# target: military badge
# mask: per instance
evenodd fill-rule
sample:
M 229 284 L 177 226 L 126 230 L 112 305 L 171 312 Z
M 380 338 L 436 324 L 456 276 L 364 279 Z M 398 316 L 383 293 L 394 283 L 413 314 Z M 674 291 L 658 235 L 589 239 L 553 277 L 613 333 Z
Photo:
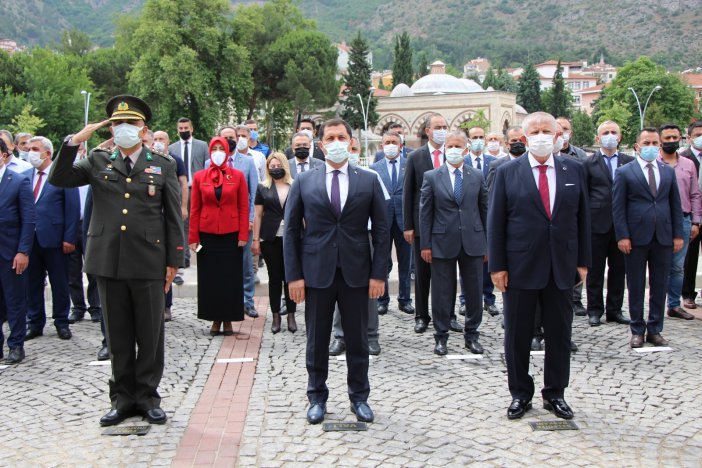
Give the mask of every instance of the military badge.
M 152 184 L 149 184 L 148 187 L 148 195 L 152 197 L 154 197 L 156 194 L 156 186 Z

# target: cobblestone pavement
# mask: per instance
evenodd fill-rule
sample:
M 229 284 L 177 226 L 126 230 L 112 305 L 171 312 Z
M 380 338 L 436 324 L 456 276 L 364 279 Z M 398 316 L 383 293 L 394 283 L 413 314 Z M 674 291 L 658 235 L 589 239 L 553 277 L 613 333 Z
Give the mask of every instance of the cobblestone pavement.
M 606 324 L 596 328 L 589 327 L 584 317 L 575 317 L 574 339 L 581 349 L 572 357 L 571 384 L 565 395 L 576 413 L 575 421 L 580 431 L 534 432 L 527 423 L 557 419 L 541 407 L 538 390 L 533 409 L 522 420 L 507 421 L 506 408 L 510 401 L 506 380 L 500 317 L 484 317 L 481 340 L 487 352 L 481 360 L 450 360 L 433 355 L 433 334 L 414 334 L 412 317 L 401 313 L 392 302 L 389 314 L 381 317 L 381 355 L 370 362 L 371 393 L 369 402 L 377 417 L 366 432 L 323 432 L 321 425 L 313 426 L 306 423 L 304 336 L 285 333 L 264 337 L 239 456 L 239 466 L 417 466 L 599 466 L 610 467 L 647 466 L 702 467 L 702 322 L 666 319 L 663 335 L 671 341 L 672 352 L 636 353 L 628 347 L 629 332 L 627 326 Z M 327 421 L 354 421 L 346 391 L 346 363 L 331 357 Z M 543 384 L 543 356 L 532 356 L 532 368 L 537 389 Z M 463 347 L 461 334 L 450 334 L 448 354 L 469 354 Z
M 435 357 L 431 332 L 414 334 L 412 317 L 397 311 L 394 300 L 388 315 L 381 317 L 381 355 L 371 360 L 371 393 L 369 401 L 377 416 L 366 432 L 327 432 L 306 423 L 304 347 L 305 342 L 303 313 L 297 313 L 301 332 L 272 335 L 267 322 L 258 358 L 237 466 L 573 466 L 641 466 L 702 467 L 702 321 L 666 320 L 663 335 L 670 340 L 673 352 L 637 353 L 628 348 L 628 327 L 607 324 L 591 329 L 582 317 L 575 318 L 574 337 L 581 350 L 572 357 L 571 384 L 565 396 L 575 411 L 579 431 L 533 432 L 528 422 L 556 420 L 535 398 L 534 409 L 522 420 L 508 421 L 504 415 L 509 402 L 499 317 L 484 316 L 481 341 L 487 350 L 483 359 L 466 361 Z M 0 392 L 4 409 L 0 424 L 0 466 L 155 466 L 171 464 L 222 343 L 222 337 L 211 338 L 206 333 L 208 325 L 195 318 L 195 299 L 175 299 L 173 321 L 166 325 L 166 370 L 160 388 L 169 421 L 165 426 L 153 426 L 148 436 L 104 437 L 97 420 L 109 407 L 107 391 L 108 366 L 90 366 L 100 345 L 99 325 L 84 321 L 73 326 L 74 338 L 61 342 L 48 324 L 44 336 L 26 343 L 27 361 L 0 371 Z M 346 362 L 330 359 L 328 421 L 354 421 L 345 391 Z M 466 354 L 460 334 L 450 334 L 449 354 Z M 542 355 L 532 358 L 537 389 L 543 382 Z M 139 417 L 122 424 L 142 422 Z

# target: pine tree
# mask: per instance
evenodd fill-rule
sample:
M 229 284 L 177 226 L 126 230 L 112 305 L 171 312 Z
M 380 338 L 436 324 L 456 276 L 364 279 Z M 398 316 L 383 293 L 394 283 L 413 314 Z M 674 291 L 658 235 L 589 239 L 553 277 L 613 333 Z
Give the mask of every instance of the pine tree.
M 350 44 L 351 51 L 349 57 L 349 64 L 347 73 L 344 77 L 346 87 L 343 92 L 345 98 L 344 103 L 344 109 L 342 113 L 342 118 L 348 122 L 353 129 L 360 129 L 364 128 L 364 121 L 362 109 L 364 109 L 367 103 L 371 85 L 371 67 L 367 58 L 369 50 L 368 45 L 366 41 L 359 32 Z M 368 113 L 368 124 L 369 130 L 378 120 L 379 116 L 375 110 L 377 103 L 376 98 L 371 98 Z M 363 102 L 362 106 L 358 96 L 360 96 Z
M 413 74 L 412 65 L 412 51 L 410 43 L 410 37 L 407 32 L 403 32 L 400 36 L 395 36 L 394 59 L 392 71 L 393 75 L 393 87 L 401 83 L 407 84 L 409 87 L 412 83 L 412 78 Z
M 422 51 L 419 55 L 419 61 L 416 74 L 415 75 L 415 80 L 416 80 L 428 74 L 428 66 L 429 68 L 428 60 L 426 52 Z
M 541 100 L 540 81 L 538 72 L 532 63 L 529 63 L 525 68 L 518 82 L 517 97 L 517 103 L 523 107 L 528 113 L 539 111 L 541 108 Z
M 552 90 L 552 96 L 549 109 L 543 109 L 551 114 L 556 117 L 563 116 L 569 117 L 571 113 L 572 100 L 569 90 L 566 89 L 566 85 L 562 74 L 563 68 L 562 70 L 561 60 L 559 60 L 553 79 Z
M 483 89 L 487 89 L 486 90 L 490 87 L 491 87 L 496 90 L 496 76 L 492 68 L 493 67 L 489 67 L 487 71 L 484 79 L 481 84 L 482 84 Z

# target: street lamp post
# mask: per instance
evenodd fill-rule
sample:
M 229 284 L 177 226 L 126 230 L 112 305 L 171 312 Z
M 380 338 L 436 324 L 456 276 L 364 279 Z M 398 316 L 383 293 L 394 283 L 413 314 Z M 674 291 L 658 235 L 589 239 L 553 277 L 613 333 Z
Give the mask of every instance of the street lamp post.
M 632 92 L 635 97 L 640 116 L 640 130 L 642 130 L 644 126 L 644 122 L 646 110 L 649 102 L 651 98 L 654 93 L 663 88 L 659 85 L 656 85 L 651 91 L 642 110 L 640 100 L 636 92 L 632 86 L 627 89 Z
M 358 92 L 356 95 L 360 103 L 364 122 L 365 142 L 365 150 L 364 154 L 365 158 L 368 158 L 368 122 L 369 108 L 370 102 L 373 92 L 375 89 L 374 87 L 370 87 L 367 102 L 367 104 L 364 108 L 364 104 L 361 96 Z
M 91 93 L 87 92 L 86 90 L 82 90 L 81 93 L 83 95 L 84 99 L 84 125 L 86 126 L 88 125 L 88 121 L 89 105 Z

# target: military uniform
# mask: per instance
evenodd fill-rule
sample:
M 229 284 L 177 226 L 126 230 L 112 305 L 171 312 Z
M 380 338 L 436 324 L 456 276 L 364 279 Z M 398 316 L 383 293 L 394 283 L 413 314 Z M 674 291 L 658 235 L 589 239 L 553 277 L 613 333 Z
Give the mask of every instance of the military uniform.
M 169 155 L 142 148 L 134 165 L 129 172 L 122 153 L 116 146 L 114 150 L 99 147 L 91 151 L 87 158 L 74 163 L 78 148 L 67 139 L 62 146 L 52 166 L 48 181 L 56 186 L 71 187 L 91 184 L 94 203 L 87 239 L 85 272 L 96 276 L 103 307 L 107 340 L 112 366 L 110 393 L 112 408 L 127 413 L 148 411 L 159 407 L 160 399 L 157 388 L 163 373 L 164 359 L 164 285 L 167 266 L 176 267 L 181 264 L 184 250 L 180 209 L 180 189 L 176 174 L 176 162 Z M 121 103 L 119 107 L 129 109 L 129 104 Z M 117 112 L 111 113 L 108 105 L 108 114 L 116 118 Z M 135 118 L 125 115 L 121 118 Z

